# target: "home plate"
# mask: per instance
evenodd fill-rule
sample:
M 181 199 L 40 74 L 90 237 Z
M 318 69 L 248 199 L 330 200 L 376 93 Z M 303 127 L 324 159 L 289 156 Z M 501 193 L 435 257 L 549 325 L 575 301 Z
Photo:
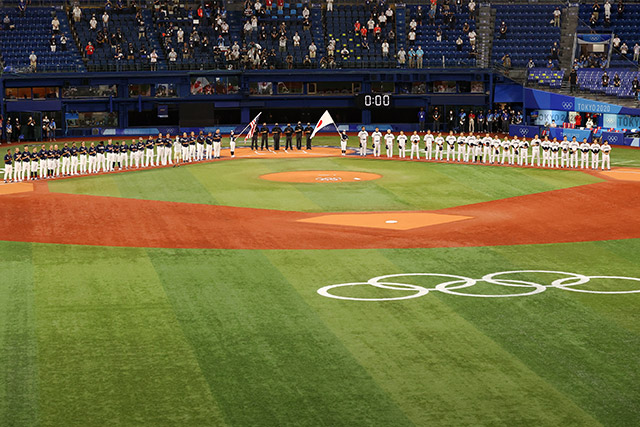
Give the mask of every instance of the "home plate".
M 385 213 L 361 213 L 339 214 L 328 214 L 306 218 L 297 221 L 302 222 L 330 225 L 358 227 L 379 228 L 393 230 L 407 230 L 469 219 L 473 217 L 454 215 L 450 215 L 426 212 L 398 212 L 392 213 L 387 212 Z M 387 219 L 392 214 L 395 219 Z

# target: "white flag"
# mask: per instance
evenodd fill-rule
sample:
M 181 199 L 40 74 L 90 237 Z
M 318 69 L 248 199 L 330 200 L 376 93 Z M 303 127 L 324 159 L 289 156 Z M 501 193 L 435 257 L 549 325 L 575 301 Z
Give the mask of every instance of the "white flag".
M 323 114 L 317 124 L 311 135 L 312 139 L 318 131 L 326 126 L 331 124 L 335 124 L 327 109 Z

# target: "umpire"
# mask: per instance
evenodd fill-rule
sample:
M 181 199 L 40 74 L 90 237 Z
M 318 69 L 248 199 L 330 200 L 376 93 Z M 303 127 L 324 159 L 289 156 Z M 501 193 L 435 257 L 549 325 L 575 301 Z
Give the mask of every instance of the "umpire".
M 296 137 L 296 146 L 297 150 L 301 150 L 302 148 L 302 140 L 303 128 L 300 121 L 296 125 L 295 129 Z
M 285 137 L 286 139 L 285 146 L 285 150 L 290 149 L 292 149 L 292 136 L 294 132 L 294 130 L 289 123 L 287 126 L 284 130 Z
M 274 150 L 279 150 L 280 144 L 280 138 L 282 131 L 282 130 L 276 122 L 275 125 L 272 129 L 271 132 L 272 133 Z
M 311 127 L 310 123 L 307 123 L 307 125 L 304 130 L 304 131 L 306 138 L 306 149 L 311 150 L 312 148 L 311 144 L 312 140 L 311 139 L 311 135 L 313 131 L 313 127 Z
M 261 148 L 259 149 L 263 150 L 266 147 L 267 150 L 269 150 L 268 139 L 269 133 L 269 129 L 266 124 L 267 123 L 263 123 L 263 125 L 260 130 L 261 138 Z

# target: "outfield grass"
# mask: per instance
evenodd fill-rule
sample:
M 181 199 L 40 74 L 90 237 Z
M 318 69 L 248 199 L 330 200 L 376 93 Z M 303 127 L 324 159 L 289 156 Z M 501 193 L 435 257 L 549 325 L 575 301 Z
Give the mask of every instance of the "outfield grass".
M 598 182 L 598 178 L 582 172 L 468 165 L 389 161 L 354 158 L 316 158 L 312 159 L 244 159 L 171 168 L 158 169 L 54 181 L 49 184 L 50 190 L 56 192 L 197 203 L 301 211 L 429 210 L 493 200 Z M 383 175 L 382 179 L 367 182 L 318 184 L 314 183 L 284 183 L 261 180 L 259 176 L 267 173 L 297 170 L 345 170 L 375 172 Z
M 637 310 L 640 294 L 616 295 L 584 294 L 553 289 L 528 297 L 490 299 L 455 296 L 433 292 L 420 298 L 390 302 L 340 301 L 319 296 L 316 289 L 329 284 L 364 281 L 376 275 L 415 272 L 460 274 L 476 278 L 490 272 L 526 269 L 557 270 L 587 274 L 640 277 L 640 239 L 570 244 L 444 249 L 281 251 L 189 250 L 93 247 L 1 242 L 0 255 L 4 265 L 0 285 L 0 415 L 1 425 L 86 426 L 122 425 L 179 426 L 237 425 L 423 426 L 498 425 L 562 426 L 575 425 L 634 426 L 640 417 L 640 317 Z M 637 283 L 596 280 L 583 288 L 625 289 Z M 398 292 L 360 288 L 340 292 L 363 296 L 398 296 Z M 522 274 L 518 279 L 550 282 L 548 275 Z M 488 285 L 467 292 L 489 292 Z

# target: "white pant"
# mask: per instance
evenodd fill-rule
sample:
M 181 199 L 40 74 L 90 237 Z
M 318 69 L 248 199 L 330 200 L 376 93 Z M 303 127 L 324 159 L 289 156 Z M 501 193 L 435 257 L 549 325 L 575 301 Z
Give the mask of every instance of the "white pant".
M 220 158 L 221 156 L 221 142 L 214 142 L 213 145 L 214 158 Z
M 609 170 L 611 169 L 610 164 L 610 154 L 606 153 L 603 153 L 602 158 L 601 169 L 604 170 L 605 168 Z
M 232 157 L 235 157 L 236 142 L 235 140 L 231 140 L 230 143 L 230 152 Z
M 519 152 L 519 155 L 518 164 L 522 166 L 523 165 L 528 165 L 528 149 L 523 149 L 521 148 Z
M 569 153 L 564 151 L 562 151 L 561 154 L 561 160 L 560 158 L 562 168 L 570 166 L 569 165 Z
M 63 157 L 62 160 L 62 171 L 63 175 L 70 175 L 70 157 Z
M 576 151 L 577 152 L 572 152 L 570 155 L 570 166 L 573 168 L 577 168 L 578 166 L 578 152 Z
M 183 162 L 189 161 L 189 146 L 185 146 L 181 147 L 181 155 Z
M 589 153 L 587 152 L 582 152 L 581 155 L 581 168 L 583 169 L 586 167 L 588 167 L 588 161 Z
M 537 159 L 538 166 L 540 166 L 541 162 L 540 155 L 540 148 L 541 147 L 537 146 L 532 147 L 531 165 L 533 165 L 535 160 Z
M 194 159 L 195 157 L 196 148 L 195 144 L 190 144 L 188 150 L 188 160 L 190 161 Z
M 558 168 L 559 166 L 559 152 L 555 151 L 557 152 L 551 152 L 551 167 Z
M 419 152 L 419 144 L 415 143 L 412 143 L 411 149 L 410 158 L 413 159 L 415 153 L 417 159 L 420 159 Z
M 386 154 L 388 158 L 393 157 L 393 144 L 391 143 L 387 144 L 386 145 Z
M 342 153 L 343 156 L 346 151 L 347 145 L 347 141 L 341 139 L 340 141 L 340 145 Z
M 482 162 L 484 163 L 488 163 L 491 156 L 490 155 L 491 150 L 490 146 L 484 146 L 483 149 Z
M 446 157 L 447 161 L 450 161 L 450 157 L 453 160 L 455 160 L 455 147 L 450 145 L 447 146 L 447 150 Z
M 592 152 L 592 169 L 598 169 L 599 165 L 599 152 L 595 153 Z
M 373 154 L 375 157 L 379 157 L 380 155 L 381 150 L 381 146 L 380 142 L 378 142 L 373 144 Z
M 145 152 L 145 162 L 144 166 L 146 167 L 151 166 L 155 166 L 153 159 L 154 154 L 154 150 L 152 149 L 146 149 Z
M 548 164 L 550 167 L 551 163 L 550 153 L 547 149 L 546 151 L 543 151 L 542 158 L 542 167 L 546 167 Z
M 508 150 L 503 150 L 502 154 L 501 163 L 502 164 L 506 163 L 505 162 L 505 160 L 506 158 L 508 162 L 509 152 Z
M 77 175 L 78 173 L 78 157 L 76 156 L 72 156 L 71 159 L 71 174 L 73 175 Z
M 205 150 L 205 159 L 209 160 L 212 159 L 213 154 L 213 148 L 212 144 L 207 144 Z
M 401 158 L 405 158 L 405 145 L 403 144 L 399 144 L 399 157 Z
M 95 169 L 96 173 L 98 171 L 106 171 L 106 166 L 105 155 L 100 153 L 98 153 L 97 156 L 97 163 Z
M 164 146 L 160 145 L 158 145 L 156 151 L 156 157 L 155 164 L 160 166 L 162 158 L 164 150 Z
M 359 152 L 360 156 L 366 156 L 366 142 L 362 142 L 361 140 L 360 145 L 360 150 Z
M 46 178 L 47 176 L 47 168 L 48 160 L 46 159 L 41 159 L 39 163 L 39 177 L 42 178 Z
M 122 152 L 124 153 L 120 153 L 119 156 L 120 169 L 127 168 L 128 168 L 128 156 L 126 152 Z
M 12 177 L 13 165 L 5 165 L 4 170 L 4 181 L 6 182 L 12 179 Z
M 466 147 L 462 144 L 459 143 L 458 146 L 458 155 L 457 160 L 460 161 L 464 160 L 466 156 Z
M 85 154 L 83 154 L 79 156 L 79 169 L 81 174 L 85 174 L 87 171 L 87 155 Z
M 97 159 L 95 155 L 91 156 L 89 156 L 88 163 L 88 169 L 89 173 L 95 173 L 97 169 L 96 165 L 97 163 Z
M 21 181 L 22 179 L 22 171 L 21 173 L 22 166 L 21 162 L 15 162 L 15 164 L 13 168 L 13 173 L 14 175 L 13 180 L 16 181 Z
M 437 146 L 436 149 L 435 160 L 443 160 L 444 150 L 445 149 L 441 146 Z
M 205 145 L 198 143 L 196 145 L 196 159 L 199 161 L 204 159 L 204 146 Z
M 425 157 L 428 161 L 429 160 L 432 158 L 432 142 L 427 142 L 425 146 Z

